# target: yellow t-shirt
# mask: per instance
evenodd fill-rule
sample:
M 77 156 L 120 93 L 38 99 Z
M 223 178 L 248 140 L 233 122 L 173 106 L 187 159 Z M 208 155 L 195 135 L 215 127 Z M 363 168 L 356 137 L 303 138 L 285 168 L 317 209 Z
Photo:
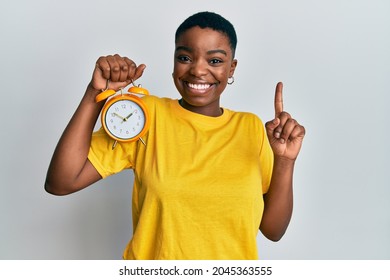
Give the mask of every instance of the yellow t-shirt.
M 134 169 L 133 206 L 133 236 L 125 249 L 123 257 L 127 259 L 258 259 L 256 239 L 264 208 L 263 195 L 268 189 L 270 183 L 273 164 L 273 154 L 266 136 L 262 122 L 255 114 L 236 112 L 226 109 L 221 117 L 210 117 L 194 113 L 182 108 L 177 100 L 148 96 L 143 99 L 147 104 L 151 117 L 151 126 L 145 138 L 146 146 L 139 142 L 123 144 L 118 143 L 115 149 L 111 149 L 113 142 L 102 129 L 94 133 L 89 154 L 89 159 L 103 178 L 127 168 Z

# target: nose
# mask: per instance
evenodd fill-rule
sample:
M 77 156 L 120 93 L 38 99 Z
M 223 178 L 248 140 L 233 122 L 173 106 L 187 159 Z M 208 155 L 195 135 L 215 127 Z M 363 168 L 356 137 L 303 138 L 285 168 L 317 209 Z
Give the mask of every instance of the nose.
M 190 72 L 193 76 L 197 77 L 201 77 L 206 75 L 208 72 L 208 65 L 206 61 L 202 60 L 197 60 L 192 62 Z

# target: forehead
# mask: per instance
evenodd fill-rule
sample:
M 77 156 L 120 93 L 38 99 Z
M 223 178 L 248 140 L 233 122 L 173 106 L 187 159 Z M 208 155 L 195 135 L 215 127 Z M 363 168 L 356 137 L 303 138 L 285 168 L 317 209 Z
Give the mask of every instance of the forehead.
M 180 47 L 184 47 L 195 50 L 203 50 L 207 51 L 217 49 L 221 49 L 226 51 L 226 52 L 231 54 L 231 50 L 230 43 L 228 37 L 224 33 L 208 28 L 192 27 L 186 31 L 181 34 L 178 38 L 176 42 L 176 48 Z

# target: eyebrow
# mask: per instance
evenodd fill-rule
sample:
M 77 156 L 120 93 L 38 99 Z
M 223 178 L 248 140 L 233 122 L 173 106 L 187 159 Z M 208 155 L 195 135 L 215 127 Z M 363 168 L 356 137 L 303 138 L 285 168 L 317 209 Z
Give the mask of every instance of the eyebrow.
M 207 51 L 207 54 L 211 54 L 220 53 L 226 56 L 227 56 L 227 52 L 225 50 L 219 49 L 214 49 L 216 50 L 211 50 Z M 192 52 L 192 48 L 184 46 L 178 46 L 175 51 L 175 52 L 182 51 Z

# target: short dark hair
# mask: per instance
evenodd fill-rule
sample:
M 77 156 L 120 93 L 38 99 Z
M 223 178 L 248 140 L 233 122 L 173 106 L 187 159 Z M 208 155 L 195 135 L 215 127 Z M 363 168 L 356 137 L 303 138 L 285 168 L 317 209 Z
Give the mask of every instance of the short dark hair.
M 200 12 L 193 15 L 189 17 L 180 25 L 176 31 L 175 36 L 175 42 L 177 42 L 178 38 L 185 32 L 190 29 L 197 26 L 203 29 L 205 28 L 209 28 L 216 31 L 220 32 L 227 36 L 229 41 L 233 56 L 234 57 L 237 44 L 237 36 L 234 27 L 230 22 L 220 15 L 212 12 Z

